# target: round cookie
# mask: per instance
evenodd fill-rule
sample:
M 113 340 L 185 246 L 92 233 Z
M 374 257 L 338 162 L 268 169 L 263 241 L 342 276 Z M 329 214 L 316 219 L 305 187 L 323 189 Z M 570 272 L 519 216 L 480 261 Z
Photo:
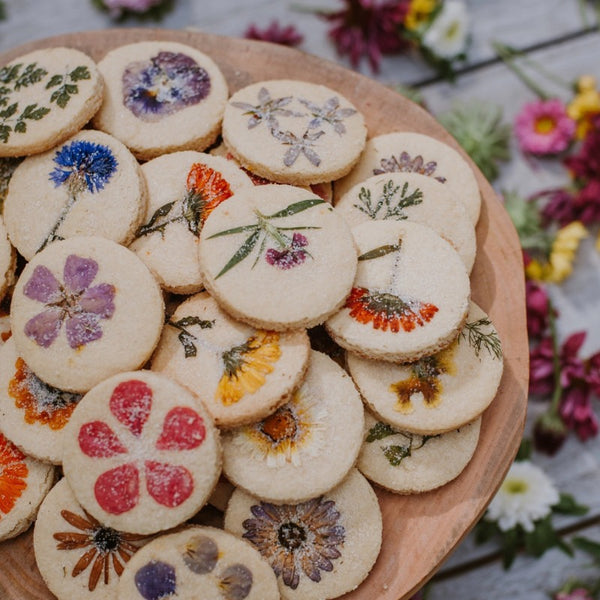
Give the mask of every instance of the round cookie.
M 365 145 L 367 131 L 363 117 L 348 100 L 333 90 L 324 86 L 297 80 L 270 80 L 252 84 L 238 91 L 230 98 L 224 113 L 222 134 L 224 142 L 228 149 L 243 166 L 258 175 L 276 182 L 301 185 L 331 181 L 339 178 L 348 173 L 357 161 Z
M 16 267 L 16 253 L 8 238 L 6 229 L 2 218 L 0 215 L 0 301 L 5 296 L 10 287 L 14 282 L 15 271 Z
M 223 436 L 223 471 L 226 477 L 237 486 L 262 499 L 278 503 L 304 501 L 324 493 L 336 486 L 354 465 L 363 437 L 364 409 L 359 395 L 347 374 L 330 357 L 315 351 L 311 351 L 309 368 L 304 382 L 290 401 L 268 417 L 257 423 L 226 432 Z
M 139 165 L 135 158 L 123 144 L 115 138 L 100 131 L 84 130 L 50 151 L 26 158 L 13 173 L 4 207 L 4 215 L 10 239 L 20 253 L 28 260 L 53 241 L 80 235 L 97 235 L 127 246 L 143 217 L 146 206 L 146 189 Z
M 329 204 L 313 194 L 296 187 L 272 184 L 242 190 L 213 210 L 201 233 L 199 253 L 202 276 L 206 288 L 231 315 L 256 327 L 280 331 L 313 326 L 323 321 L 340 307 L 351 288 L 357 264 L 355 246 L 348 226 Z
M 16 536 L 27 529 L 36 516 L 40 504 L 54 483 L 55 470 L 53 466 L 24 455 L 16 446 L 0 433 L 0 540 L 8 539 Z
M 72 48 L 57 47 L 40 49 L 14 59 L 10 64 L 3 67 L 1 72 L 2 84 L 1 101 L 5 108 L 0 126 L 0 156 L 22 156 L 46 151 L 67 139 L 81 129 L 97 111 L 102 101 L 103 80 L 93 60 L 84 53 Z
M 473 224 L 478 222 L 481 204 L 481 198 L 477 181 L 470 166 L 457 150 L 434 138 L 415 132 L 393 132 L 372 138 L 368 141 L 357 165 L 349 174 L 334 185 L 334 200 L 339 199 L 358 183 L 374 175 L 395 172 L 418 173 L 431 177 L 444 184 L 455 198 L 463 203 Z
M 24 159 L 23 157 L 0 157 L 0 215 L 2 215 L 4 202 L 8 193 L 9 183 L 15 170 Z
M 10 339 L 11 335 L 11 330 L 10 315 L 0 306 L 0 348 Z
M 63 450 L 63 471 L 78 501 L 87 511 L 105 525 L 129 532 L 147 534 L 170 528 L 183 522 L 199 511 L 210 495 L 220 474 L 221 454 L 218 432 L 204 408 L 192 394 L 167 377 L 146 370 L 119 374 L 104 381 L 88 392 L 77 406 L 65 431 Z
M 11 307 L 12 331 L 19 354 L 39 377 L 51 386 L 67 391 L 84 392 L 114 373 L 142 366 L 150 356 L 158 341 L 164 322 L 164 306 L 159 286 L 146 267 L 132 251 L 104 238 L 83 236 L 55 242 L 36 255 L 23 271 L 15 287 Z
M 101 524 L 80 506 L 64 477 L 50 491 L 40 506 L 35 525 L 33 540 L 36 563 L 43 579 L 51 592 L 60 600 L 111 600 L 115 598 L 119 578 L 131 556 L 150 539 L 146 536 L 122 532 Z
M 352 231 L 359 250 L 357 275 L 351 292 L 343 308 L 326 321 L 326 327 L 333 339 L 342 347 L 366 357 L 398 362 L 414 360 L 433 353 L 449 344 L 458 334 L 466 317 L 470 292 L 470 282 L 463 263 L 455 250 L 428 226 L 406 221 L 369 221 L 355 227 Z
M 254 185 L 249 177 L 233 163 L 223 158 L 192 151 L 173 153 L 156 158 L 144 164 L 142 168 L 148 187 L 149 202 L 142 224 L 135 233 L 135 239 L 130 247 L 150 269 L 164 289 L 184 295 L 202 290 L 202 282 L 198 261 L 198 247 L 200 232 L 204 222 L 213 209 L 240 189 Z
M 335 206 L 351 227 L 370 220 L 409 221 L 429 226 L 456 249 L 470 274 L 476 254 L 476 239 L 474 227 L 462 204 L 452 196 L 447 187 L 430 177 L 416 173 L 386 173 L 371 177 L 353 187 L 339 199 Z
M 228 93 L 227 82 L 214 60 L 191 46 L 169 41 L 148 41 L 125 45 L 112 50 L 97 64 L 105 80 L 105 91 L 103 103 L 94 120 L 95 127 L 118 137 L 141 160 L 148 160 L 165 153 L 181 150 L 204 150 L 217 139 Z
M 172 534 L 161 536 L 147 545 L 134 556 L 125 569 L 118 586 L 117 600 L 152 600 L 162 598 L 173 598 L 203 600 L 276 600 L 280 598 L 276 577 L 269 565 L 251 545 L 218 528 L 194 526 Z
M 495 396 L 502 376 L 503 365 L 501 344 L 497 333 L 488 317 L 475 303 L 471 302 L 466 324 L 457 338 L 449 347 L 434 355 L 425 357 L 414 363 L 396 364 L 364 359 L 352 353 L 347 354 L 347 366 L 365 402 L 378 418 L 399 430 L 425 435 L 430 435 L 453 430 L 477 418 L 488 406 Z
M 152 360 L 152 370 L 162 372 L 182 384 L 200 398 L 218 427 L 232 427 L 253 422 L 265 417 L 290 399 L 294 390 L 299 386 L 308 365 L 310 345 L 305 330 L 278 332 L 258 330 L 233 319 L 223 312 L 213 298 L 203 291 L 182 303 L 168 320 Z
M 38 378 L 18 355 L 15 348 L 14 339 L 9 339 L 0 349 L 0 428 L 21 451 L 37 459 L 54 464 L 60 464 L 62 460 L 62 443 L 64 428 L 82 395 L 62 391 L 48 385 Z
M 402 494 L 409 494 L 426 492 L 437 488 L 456 478 L 464 469 L 473 456 L 479 438 L 481 418 L 447 433 L 426 436 L 400 431 L 380 421 L 367 411 L 365 418 L 365 439 L 357 463 L 358 469 L 370 480 L 390 491 Z
M 352 469 L 344 481 L 328 493 L 299 504 L 274 505 L 251 496 L 240 490 L 235 491 L 225 512 L 225 529 L 253 544 L 270 564 L 277 577 L 282 600 L 325 600 L 339 596 L 356 588 L 367 576 L 378 556 L 382 537 L 382 518 L 376 495 L 368 482 L 356 469 Z

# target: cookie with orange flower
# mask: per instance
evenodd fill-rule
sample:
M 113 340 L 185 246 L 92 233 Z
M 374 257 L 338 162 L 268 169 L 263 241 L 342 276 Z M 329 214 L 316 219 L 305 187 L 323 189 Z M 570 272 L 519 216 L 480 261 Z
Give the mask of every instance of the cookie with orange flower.
M 4 222 L 0 215 L 0 301 L 6 295 L 10 287 L 14 283 L 16 264 L 16 252 L 9 240 Z

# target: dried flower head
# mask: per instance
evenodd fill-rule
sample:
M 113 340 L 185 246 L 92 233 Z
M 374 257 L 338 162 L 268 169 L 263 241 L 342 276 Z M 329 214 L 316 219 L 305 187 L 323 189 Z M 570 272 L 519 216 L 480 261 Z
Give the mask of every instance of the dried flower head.
M 279 24 L 278 20 L 273 19 L 267 28 L 261 29 L 254 24 L 251 24 L 244 33 L 244 37 L 248 39 L 263 41 L 294 47 L 299 45 L 303 42 L 304 36 L 298 31 L 294 25 L 290 25 L 284 26 Z

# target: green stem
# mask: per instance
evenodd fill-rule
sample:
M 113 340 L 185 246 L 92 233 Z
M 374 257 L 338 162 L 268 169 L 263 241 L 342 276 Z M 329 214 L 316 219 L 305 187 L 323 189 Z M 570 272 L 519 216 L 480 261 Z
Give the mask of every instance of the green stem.
M 289 244 L 289 240 L 284 237 L 278 229 L 278 228 L 269 223 L 267 219 L 263 214 L 258 211 L 255 211 L 259 220 L 259 224 L 260 228 L 264 231 L 270 236 L 278 243 L 281 248 L 287 248 Z
M 141 226 L 136 233 L 136 239 L 150 234 L 159 231 L 164 234 L 164 230 L 168 224 L 179 222 L 184 220 L 186 218 L 182 215 L 171 218 L 164 222 L 152 227 L 147 227 Z
M 61 211 L 57 220 L 47 236 L 37 250 L 36 253 L 41 251 L 50 243 L 57 239 L 56 235 L 58 230 L 63 223 L 72 207 L 77 199 L 76 193 L 71 193 L 66 204 L 63 207 Z

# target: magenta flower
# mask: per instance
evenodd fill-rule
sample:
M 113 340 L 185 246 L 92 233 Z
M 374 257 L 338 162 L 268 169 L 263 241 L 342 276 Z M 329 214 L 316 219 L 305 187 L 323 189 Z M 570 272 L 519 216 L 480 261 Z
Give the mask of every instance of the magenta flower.
M 578 153 L 565 159 L 564 164 L 572 173 L 575 179 L 587 181 L 593 179 L 600 180 L 600 115 L 592 121 L 592 127 L 588 132 Z
M 67 340 L 71 348 L 77 348 L 102 337 L 101 319 L 111 319 L 115 309 L 114 301 L 115 289 L 113 285 L 105 283 L 90 286 L 98 273 L 98 265 L 96 261 L 69 254 L 66 260 L 63 272 L 64 285 L 59 282 L 48 268 L 42 265 L 36 266 L 31 277 L 24 287 L 24 295 L 45 305 L 45 310 L 29 320 L 25 326 L 25 334 L 43 348 L 48 348 L 55 341 L 64 322 Z
M 548 395 L 552 393 L 554 389 L 554 368 L 553 359 L 554 355 L 553 348 L 553 341 L 551 337 L 544 337 L 541 341 L 530 353 L 530 368 L 529 391 L 530 394 Z
M 128 11 L 141 14 L 162 3 L 165 0 L 103 0 L 103 4 L 108 10 L 111 17 L 116 18 L 120 17 L 124 11 Z
M 545 287 L 534 281 L 528 280 L 526 283 L 526 297 L 527 323 L 528 333 L 531 338 L 538 338 L 542 336 L 548 327 L 549 309 L 549 302 L 547 293 Z
M 265 256 L 266 260 L 269 264 L 286 270 L 303 263 L 308 255 L 307 251 L 302 249 L 308 245 L 308 241 L 306 237 L 299 233 L 294 233 L 290 246 L 280 250 L 273 248 L 267 249 Z
M 540 155 L 547 155 L 556 154 L 566 149 L 573 139 L 576 127 L 575 121 L 568 116 L 564 105 L 559 99 L 539 100 L 526 104 L 516 118 L 515 123 L 515 132 L 522 152 Z
M 251 24 L 247 29 L 244 36 L 247 39 L 263 41 L 294 47 L 302 43 L 303 39 L 303 35 L 298 32 L 294 25 L 282 26 L 277 20 L 273 20 L 267 28 L 263 29 L 259 29 L 255 24 Z
M 594 596 L 585 588 L 580 587 L 574 589 L 569 592 L 559 592 L 554 596 L 555 600 L 593 600 Z

